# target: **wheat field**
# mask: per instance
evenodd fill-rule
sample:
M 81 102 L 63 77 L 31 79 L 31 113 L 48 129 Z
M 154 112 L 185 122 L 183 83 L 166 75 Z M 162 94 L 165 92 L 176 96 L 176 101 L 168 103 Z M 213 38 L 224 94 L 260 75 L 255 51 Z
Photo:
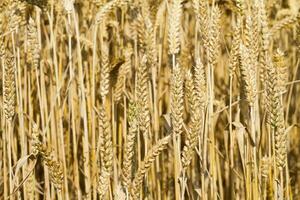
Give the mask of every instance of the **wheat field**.
M 40 200 L 194 200 L 300 200 L 300 73 L 299 67 L 300 43 L 300 0 L 0 0 L 0 199 Z

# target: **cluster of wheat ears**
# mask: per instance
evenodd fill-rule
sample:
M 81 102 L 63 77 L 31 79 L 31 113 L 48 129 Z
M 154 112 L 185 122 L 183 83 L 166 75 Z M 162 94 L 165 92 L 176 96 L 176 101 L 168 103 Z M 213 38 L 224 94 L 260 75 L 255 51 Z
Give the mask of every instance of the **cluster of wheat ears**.
M 300 0 L 0 0 L 0 160 L 0 199 L 49 200 L 55 199 L 64 200 L 80 199 L 95 200 L 211 200 L 227 199 L 232 200 L 300 200 L 300 133 L 299 126 L 300 112 L 299 87 L 300 23 Z

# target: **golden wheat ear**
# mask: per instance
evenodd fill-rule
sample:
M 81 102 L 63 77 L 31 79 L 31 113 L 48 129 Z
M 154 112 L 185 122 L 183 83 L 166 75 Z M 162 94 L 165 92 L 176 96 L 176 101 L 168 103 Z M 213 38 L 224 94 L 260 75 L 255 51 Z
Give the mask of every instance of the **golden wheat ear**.
M 100 173 L 98 183 L 98 187 L 97 189 L 101 199 L 105 197 L 108 191 L 108 190 L 110 183 L 110 179 L 112 171 L 113 165 L 112 167 L 113 159 L 113 154 L 112 137 L 110 121 L 106 110 L 104 106 L 103 104 L 99 111 L 98 115 L 99 119 L 99 145 L 101 164 Z
M 183 147 L 182 158 L 182 166 L 185 171 L 187 167 L 188 167 L 192 160 L 195 148 L 199 139 L 201 128 L 201 123 L 202 125 L 201 118 L 201 108 L 196 98 L 196 92 L 195 90 L 193 78 L 191 73 L 189 71 L 186 76 L 186 86 L 188 95 L 190 110 L 191 108 L 191 120 L 189 129 L 186 134 L 187 134 L 187 136 L 185 142 L 185 146 Z
M 123 185 L 128 189 L 129 186 L 132 180 L 132 168 L 133 164 L 134 152 L 135 142 L 138 131 L 137 107 L 135 103 L 129 103 L 128 112 L 128 118 L 129 128 L 128 133 L 126 136 L 125 146 L 124 151 L 124 157 L 122 171 Z
M 150 131 L 151 119 L 149 105 L 149 75 L 148 60 L 146 55 L 143 55 L 139 66 L 137 70 L 137 96 L 139 97 L 137 100 L 137 104 L 139 112 L 138 111 L 139 128 L 142 133 L 143 133 L 145 138 L 149 137 L 150 136 L 149 131 Z
M 171 136 L 170 135 L 160 140 L 149 150 L 141 164 L 130 186 L 130 194 L 133 200 L 137 200 L 139 197 L 139 191 L 143 181 L 145 175 L 146 175 L 155 159 L 156 159 L 163 150 L 167 148 L 167 144 L 168 144 L 171 138 Z
M 16 94 L 15 75 L 15 58 L 11 52 L 7 51 L 6 51 L 5 55 L 4 70 L 3 74 L 4 72 L 3 95 L 3 105 L 5 117 L 7 120 L 11 121 L 15 113 Z
M 27 39 L 28 47 L 28 56 L 30 61 L 32 65 L 32 66 L 37 68 L 39 66 L 40 56 L 40 46 L 38 41 L 38 37 L 37 28 L 35 23 L 33 19 L 31 17 L 29 20 L 28 28 L 27 26 L 28 34 L 28 41 Z
M 183 127 L 183 112 L 184 108 L 183 95 L 184 97 L 183 90 L 183 79 L 181 69 L 179 65 L 177 64 L 173 70 L 172 76 L 171 79 L 171 122 L 173 130 L 173 132 L 176 136 L 181 135 Z
M 100 93 L 102 100 L 104 100 L 109 91 L 109 84 L 110 80 L 109 73 L 110 68 L 109 57 L 109 46 L 107 42 L 104 42 L 104 44 L 102 44 L 101 59 L 101 64 L 100 81 Z
M 61 190 L 62 188 L 64 177 L 63 168 L 62 163 L 54 159 L 54 157 L 51 152 L 48 152 L 44 154 L 43 157 L 45 164 L 48 168 L 49 172 L 50 180 L 53 184 L 58 190 Z
M 251 106 L 254 104 L 257 93 L 257 92 L 256 71 L 254 63 L 251 55 L 252 55 L 251 49 L 249 49 L 245 46 L 242 43 L 240 47 L 241 62 L 240 69 L 242 80 L 244 84 L 245 91 L 247 100 Z
M 269 57 L 267 67 L 267 104 L 268 112 L 269 116 L 268 121 L 270 123 L 275 140 L 275 159 L 276 165 L 279 169 L 281 171 L 285 165 L 287 156 L 287 138 L 285 126 L 284 113 L 280 91 L 280 86 L 278 80 L 279 80 L 279 76 L 270 58 Z
M 50 180 L 56 189 L 61 190 L 64 178 L 64 175 L 62 163 L 58 161 L 54 155 L 54 152 L 51 150 L 47 150 L 49 149 L 46 144 L 43 144 L 41 140 L 41 134 L 39 127 L 36 123 L 32 123 L 32 130 L 31 137 L 32 135 L 31 148 L 31 152 L 36 158 L 39 154 L 44 163 L 47 167 L 49 171 Z
M 178 53 L 179 53 L 180 47 L 180 29 L 182 10 L 182 0 L 173 0 L 171 6 L 170 4 L 169 13 L 169 24 L 168 22 L 169 28 L 168 36 L 169 48 L 169 54 L 174 55 Z
M 210 16 L 208 23 L 208 36 L 207 40 L 208 40 L 207 48 L 208 63 L 214 68 L 217 63 L 217 57 L 219 52 L 220 46 L 220 20 L 221 14 L 220 9 L 216 6 L 212 8 Z

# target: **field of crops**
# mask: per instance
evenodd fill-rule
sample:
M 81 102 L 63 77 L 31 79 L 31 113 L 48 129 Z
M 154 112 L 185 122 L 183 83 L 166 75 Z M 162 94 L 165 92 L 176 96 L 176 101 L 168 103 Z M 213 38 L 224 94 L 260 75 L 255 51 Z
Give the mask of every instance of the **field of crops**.
M 300 0 L 0 0 L 0 199 L 25 200 L 76 200 L 300 200 L 300 72 L 299 68 L 300 54 Z

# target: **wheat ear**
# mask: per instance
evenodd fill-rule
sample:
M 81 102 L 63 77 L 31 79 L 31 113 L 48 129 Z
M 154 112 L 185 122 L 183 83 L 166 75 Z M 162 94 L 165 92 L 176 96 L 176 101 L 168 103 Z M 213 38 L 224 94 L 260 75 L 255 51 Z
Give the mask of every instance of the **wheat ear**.
M 38 40 L 38 35 L 36 25 L 33 19 L 31 17 L 29 20 L 29 24 L 27 30 L 28 28 L 28 50 L 29 56 L 32 66 L 37 67 L 39 66 L 40 56 L 40 48 Z
M 241 44 L 240 48 L 241 60 L 240 70 L 241 72 L 243 83 L 245 84 L 244 88 L 246 93 L 246 97 L 250 105 L 250 106 L 254 104 L 256 95 L 257 95 L 256 76 L 256 72 L 255 65 L 253 64 L 251 55 L 252 53 L 248 48 Z
M 173 70 L 172 76 L 171 79 L 171 122 L 173 130 L 173 132 L 177 137 L 177 135 L 181 135 L 183 126 L 183 112 L 184 108 L 183 95 L 183 79 L 180 66 L 177 64 Z
M 274 134 L 275 142 L 275 160 L 276 164 L 280 171 L 281 170 L 282 170 L 285 164 L 286 156 L 287 156 L 286 141 L 287 141 L 286 137 L 284 117 L 284 113 L 282 103 L 279 84 L 278 85 L 278 80 L 279 78 L 273 65 L 269 57 L 267 68 L 267 101 L 269 117 L 269 122 L 272 128 Z
M 142 1 L 140 2 L 141 6 L 141 11 L 142 9 L 141 15 L 137 16 L 140 24 L 140 28 L 142 29 L 138 29 L 140 41 L 143 45 L 146 51 L 147 55 L 148 62 L 150 66 L 155 67 L 157 62 L 157 57 L 155 32 L 153 24 L 151 20 L 150 7 L 147 1 Z
M 116 84 L 114 90 L 115 101 L 120 101 L 125 91 L 126 85 L 126 80 L 130 78 L 128 77 L 131 77 L 131 57 L 133 52 L 131 47 L 130 46 L 125 49 L 124 54 L 125 60 L 124 64 L 122 64 L 119 70 Z
M 183 169 L 186 169 L 190 163 L 192 159 L 195 147 L 196 147 L 200 133 L 201 127 L 201 117 L 200 110 L 201 108 L 197 102 L 196 97 L 193 78 L 191 72 L 188 72 L 186 76 L 186 84 L 185 84 L 187 89 L 189 101 L 189 105 L 191 110 L 191 119 L 190 128 L 187 132 L 187 137 L 185 141 L 185 145 L 183 149 L 182 156 L 182 165 Z
M 116 8 L 120 6 L 125 5 L 127 4 L 129 0 L 113 0 L 111 1 L 110 1 L 103 5 L 100 9 L 96 14 L 95 19 L 95 23 L 97 24 L 101 24 L 106 16 Z
M 288 68 L 286 62 L 284 53 L 279 49 L 278 48 L 273 57 L 275 67 L 277 75 L 278 75 L 278 85 L 280 93 L 282 94 L 286 92 L 286 84 L 288 81 Z
M 274 35 L 281 30 L 290 26 L 298 22 L 299 20 L 299 15 L 294 15 L 287 17 L 276 23 L 270 30 L 270 35 L 272 36 Z
M 240 21 L 238 20 L 236 25 L 234 27 L 234 31 L 232 41 L 232 46 L 230 54 L 229 67 L 229 75 L 232 76 L 234 75 L 236 69 L 239 65 L 240 55 L 239 51 L 240 49 L 241 36 L 240 25 Z
M 145 136 L 149 136 L 150 120 L 149 99 L 149 90 L 148 83 L 149 79 L 148 72 L 147 58 L 146 55 L 143 55 L 141 61 L 141 62 L 137 70 L 137 96 L 139 97 L 137 101 L 138 105 L 139 113 L 138 120 L 139 118 L 139 127 L 142 132 Z
M 124 158 L 122 171 L 123 179 L 123 185 L 128 188 L 131 182 L 132 176 L 132 162 L 134 154 L 134 148 L 135 140 L 137 133 L 138 126 L 137 113 L 137 108 L 135 104 L 134 103 L 130 103 L 129 105 L 128 116 L 129 129 L 126 138 L 124 152 Z
M 182 0 L 173 0 L 170 6 L 169 11 L 169 23 L 168 21 L 169 27 L 168 37 L 169 47 L 169 54 L 174 55 L 178 53 L 179 53 L 180 47 L 180 27 L 182 11 L 182 4 L 181 6 Z
M 101 64 L 100 81 L 100 93 L 102 100 L 104 100 L 109 91 L 109 72 L 110 68 L 109 63 L 109 47 L 107 43 L 106 42 L 102 45 L 101 58 Z
M 49 172 L 50 180 L 53 184 L 58 190 L 61 190 L 63 182 L 64 177 L 63 172 L 63 168 L 62 164 L 58 161 L 54 159 L 53 152 L 44 150 L 39 153 L 41 153 L 46 166 L 48 167 Z
M 162 139 L 157 142 L 148 152 L 141 164 L 131 184 L 130 189 L 130 194 L 133 200 L 137 200 L 139 196 L 139 190 L 142 184 L 144 176 L 145 176 L 150 168 L 156 157 L 158 157 L 161 152 L 166 148 L 171 138 L 170 135 Z
M 6 51 L 4 69 L 4 74 L 3 92 L 3 100 L 4 106 L 3 104 L 4 110 L 5 118 L 10 121 L 12 118 L 15 112 L 15 98 L 16 94 L 15 77 L 15 59 L 12 53 L 8 51 Z
M 64 177 L 62 164 L 54 158 L 53 152 L 48 150 L 47 146 L 42 144 L 40 137 L 40 131 L 38 125 L 35 123 L 33 123 L 32 128 L 32 154 L 35 156 L 41 155 L 42 159 L 44 163 L 48 168 L 49 172 L 50 180 L 53 184 L 58 190 L 61 190 L 63 182 Z
M 197 59 L 196 60 L 196 64 L 194 68 L 195 74 L 194 73 L 194 78 L 195 100 L 197 105 L 201 107 L 199 108 L 203 111 L 207 103 L 207 92 L 205 69 L 203 64 L 200 58 Z
M 98 192 L 100 196 L 100 199 L 104 198 L 107 193 L 108 188 L 109 188 L 111 172 L 112 171 L 113 153 L 112 139 L 110 122 L 105 109 L 104 107 L 101 107 L 99 113 L 99 136 L 100 140 L 101 138 L 100 145 L 101 167 L 99 180 L 98 185 Z
M 213 66 L 215 66 L 217 61 L 218 51 L 219 53 L 220 41 L 220 9 L 216 6 L 212 8 L 211 13 L 211 14 L 208 26 L 208 48 L 207 52 L 208 58 L 208 63 Z

